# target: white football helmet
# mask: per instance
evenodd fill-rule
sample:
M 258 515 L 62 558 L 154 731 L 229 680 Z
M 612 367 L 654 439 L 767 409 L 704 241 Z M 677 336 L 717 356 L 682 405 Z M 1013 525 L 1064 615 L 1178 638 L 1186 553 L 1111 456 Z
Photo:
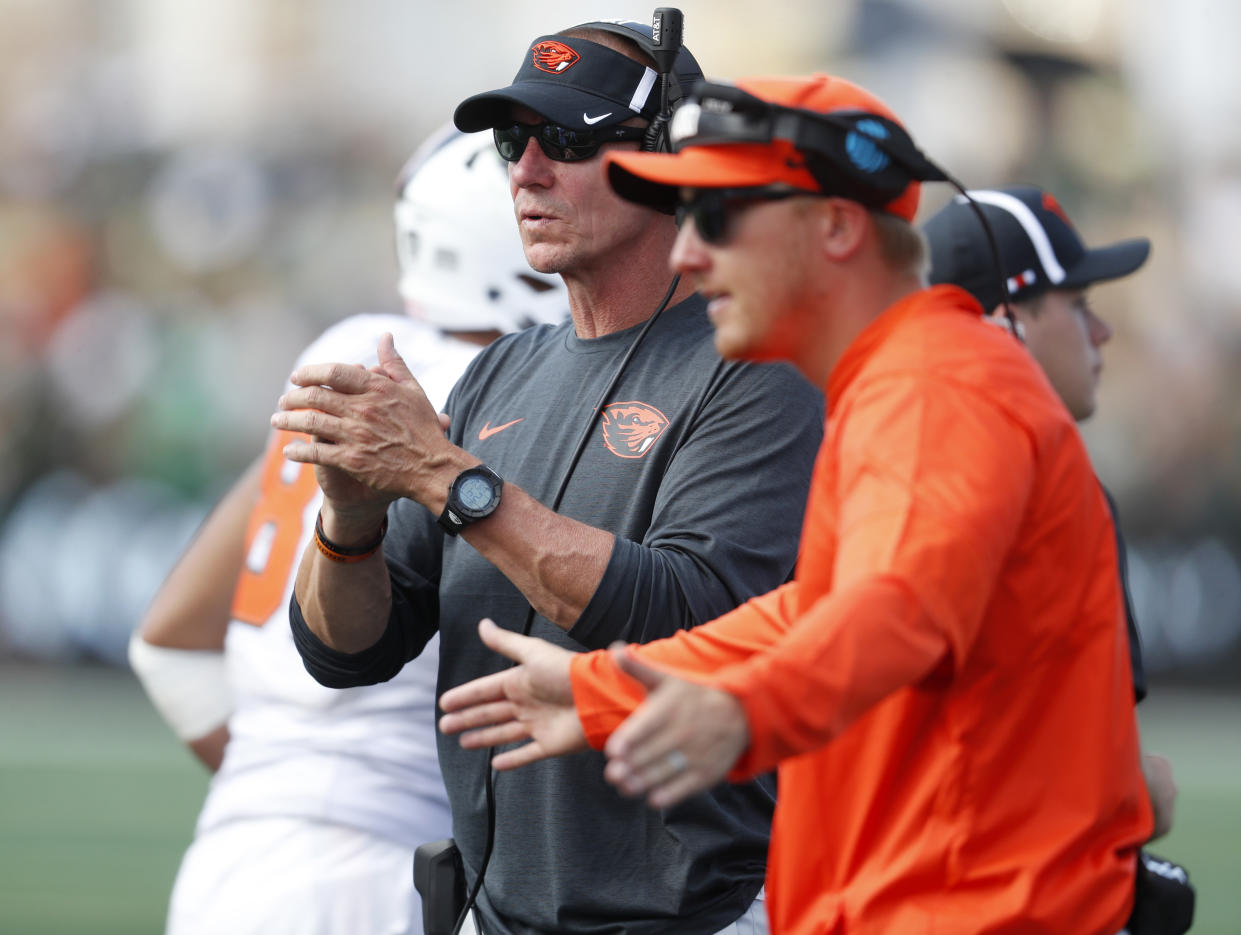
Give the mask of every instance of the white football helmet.
M 526 262 L 514 216 L 506 165 L 500 158 L 490 132 L 464 134 L 449 126 L 432 135 L 413 155 L 402 171 L 394 210 L 397 254 L 400 270 L 398 288 L 411 315 L 443 330 L 513 332 L 538 323 L 559 323 L 568 316 L 568 298 L 560 276 L 537 273 Z

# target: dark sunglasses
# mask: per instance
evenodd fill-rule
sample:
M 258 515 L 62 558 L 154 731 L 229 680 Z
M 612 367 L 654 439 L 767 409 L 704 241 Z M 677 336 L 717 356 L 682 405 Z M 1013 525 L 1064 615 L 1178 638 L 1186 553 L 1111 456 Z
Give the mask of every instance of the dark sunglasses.
M 760 202 L 781 200 L 800 195 L 813 195 L 813 192 L 787 188 L 752 187 L 748 188 L 702 188 L 693 190 L 693 194 L 679 200 L 676 211 L 677 226 L 681 226 L 687 218 L 692 218 L 699 237 L 708 244 L 721 245 L 727 240 L 731 221 L 738 213 Z
M 559 162 L 573 162 L 588 159 L 595 155 L 603 144 L 611 142 L 641 140 L 646 132 L 646 127 L 616 126 L 591 130 L 575 130 L 555 124 L 545 122 L 533 125 L 516 123 L 511 126 L 493 129 L 496 147 L 503 159 L 508 162 L 517 162 L 522 157 L 529 139 L 534 138 L 547 158 Z

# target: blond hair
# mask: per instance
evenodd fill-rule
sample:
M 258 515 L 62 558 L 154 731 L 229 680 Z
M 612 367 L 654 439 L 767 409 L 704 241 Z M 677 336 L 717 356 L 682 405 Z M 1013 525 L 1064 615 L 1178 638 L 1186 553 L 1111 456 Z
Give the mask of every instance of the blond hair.
M 896 272 L 913 274 L 925 280 L 929 266 L 927 241 L 922 232 L 903 218 L 881 211 L 871 210 L 870 215 L 875 224 L 880 251 L 885 263 Z

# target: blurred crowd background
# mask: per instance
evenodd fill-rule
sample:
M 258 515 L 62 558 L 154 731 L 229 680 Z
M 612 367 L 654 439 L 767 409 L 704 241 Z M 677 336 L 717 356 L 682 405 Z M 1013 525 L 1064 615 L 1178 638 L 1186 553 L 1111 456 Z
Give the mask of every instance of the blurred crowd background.
M 275 400 L 298 351 L 331 322 L 354 312 L 397 310 L 391 207 L 396 173 L 412 149 L 470 93 L 508 83 L 533 35 L 604 16 L 649 20 L 651 8 L 626 2 L 335 0 L 0 0 L 0 661 L 123 663 L 124 644 L 159 582 L 205 513 L 260 448 Z M 1139 275 L 1096 290 L 1094 307 L 1113 326 L 1098 414 L 1083 430 L 1101 475 L 1120 502 L 1148 667 L 1156 679 L 1241 688 L 1241 236 L 1241 68 L 1233 47 L 1241 31 L 1241 3 L 1225 0 L 788 0 L 777 3 L 683 0 L 686 39 L 709 76 L 828 71 L 856 80 L 888 100 L 926 151 L 974 188 L 1027 181 L 1055 191 L 1089 244 L 1145 234 L 1154 242 L 1151 260 Z M 924 218 L 951 194 L 930 188 L 924 197 Z

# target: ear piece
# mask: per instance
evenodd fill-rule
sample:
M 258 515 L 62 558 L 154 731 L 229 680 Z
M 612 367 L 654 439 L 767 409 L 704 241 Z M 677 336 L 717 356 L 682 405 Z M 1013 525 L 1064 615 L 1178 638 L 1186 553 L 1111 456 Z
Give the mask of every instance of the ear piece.
M 806 157 L 807 167 L 825 190 L 856 198 L 868 204 L 884 204 L 900 196 L 912 181 L 936 181 L 944 179 L 944 174 L 919 151 L 906 131 L 896 122 L 875 113 L 859 112 L 804 116 L 783 135 L 778 121 L 776 135 L 787 136 Z
M 730 83 L 700 82 L 689 106 L 692 119 L 677 120 L 672 128 L 675 147 L 750 142 L 764 144 L 780 139 L 793 145 L 823 192 L 852 198 L 872 207 L 881 207 L 900 197 L 913 181 L 946 181 L 946 174 L 923 155 L 901 125 L 890 118 L 865 110 L 824 113 L 770 103 Z

